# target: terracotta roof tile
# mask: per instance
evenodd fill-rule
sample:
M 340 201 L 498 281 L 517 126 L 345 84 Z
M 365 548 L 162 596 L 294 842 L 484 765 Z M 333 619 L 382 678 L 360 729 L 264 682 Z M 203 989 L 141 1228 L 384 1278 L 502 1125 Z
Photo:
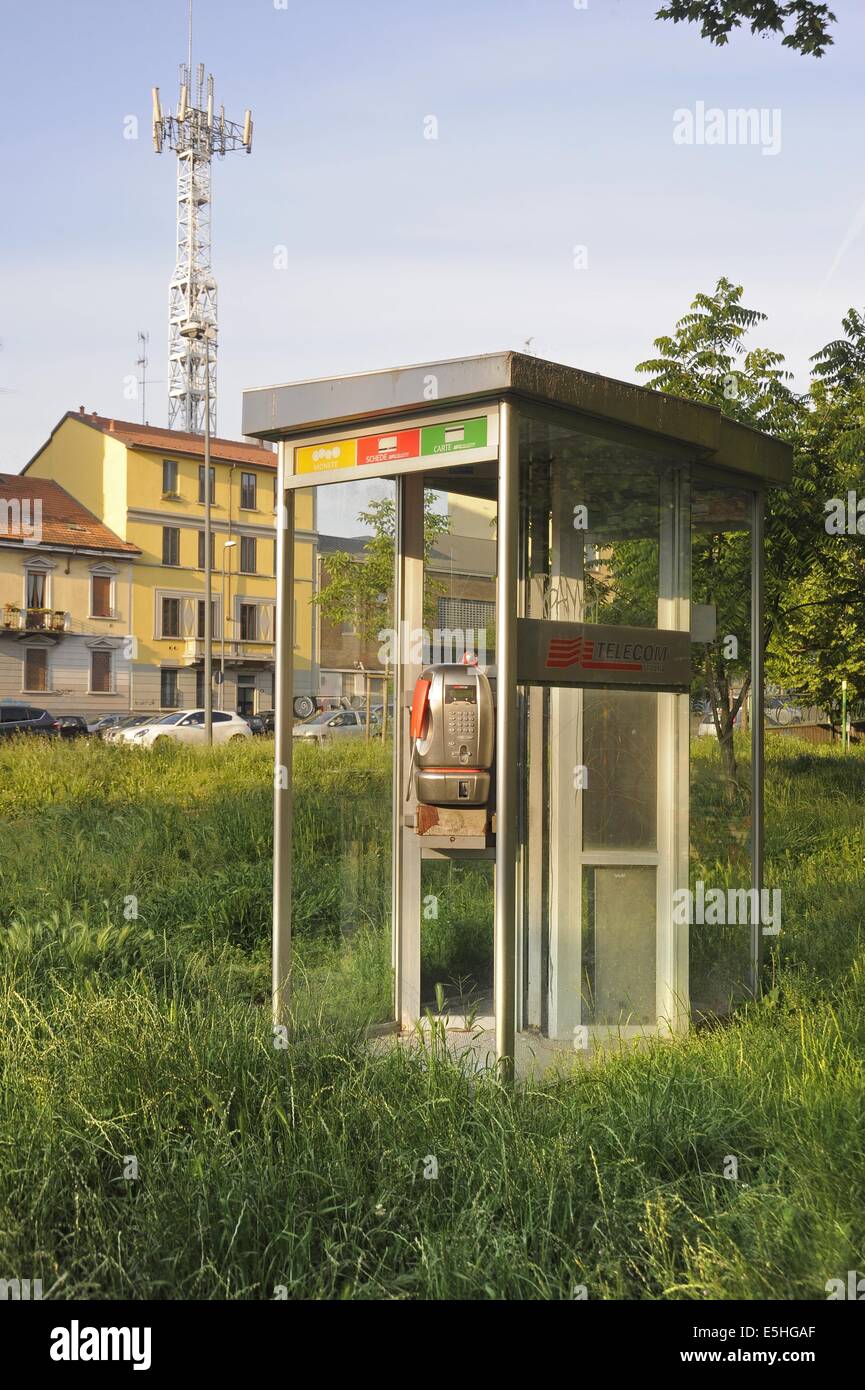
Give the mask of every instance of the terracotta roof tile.
M 41 502 L 41 546 L 59 545 L 93 549 L 130 555 L 141 554 L 139 547 L 122 540 L 93 514 L 56 482 L 26 474 L 0 474 L 0 503 L 29 501 L 29 513 L 25 513 L 23 527 L 20 516 L 17 530 L 5 530 L 13 524 L 6 507 L 0 508 L 0 540 L 21 542 L 29 536 L 36 519 L 34 503 Z
M 204 450 L 203 435 L 154 426 L 144 425 L 78 412 L 67 412 L 66 418 L 75 419 L 117 439 L 130 446 L 159 451 L 169 455 L 182 454 L 202 457 Z M 245 463 L 276 470 L 277 454 L 265 446 L 248 442 L 212 437 L 210 441 L 211 458 L 223 461 Z

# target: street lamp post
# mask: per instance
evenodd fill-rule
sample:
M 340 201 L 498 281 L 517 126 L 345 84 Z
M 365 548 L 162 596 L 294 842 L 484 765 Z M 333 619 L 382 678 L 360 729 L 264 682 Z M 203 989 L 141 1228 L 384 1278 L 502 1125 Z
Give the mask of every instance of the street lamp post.
M 204 712 L 205 740 L 208 745 L 212 744 L 213 705 L 212 616 L 212 565 L 211 546 L 212 542 L 211 513 L 212 496 L 210 469 L 210 345 L 216 338 L 215 326 L 189 319 L 179 330 L 180 335 L 190 340 L 190 351 L 192 342 L 203 341 L 205 353 L 204 464 L 205 530 L 205 603 L 204 626 Z
M 224 710 L 225 662 L 226 599 L 226 573 L 229 562 L 226 552 L 235 547 L 237 543 L 235 539 L 224 542 L 222 561 L 222 606 L 221 619 L 222 623 L 221 652 L 220 710 Z

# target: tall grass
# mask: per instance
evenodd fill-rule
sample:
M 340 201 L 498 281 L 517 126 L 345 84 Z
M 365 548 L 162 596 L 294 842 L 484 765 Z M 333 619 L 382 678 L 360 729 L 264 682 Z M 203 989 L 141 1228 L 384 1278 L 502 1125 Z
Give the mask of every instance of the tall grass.
M 0 1276 L 39 1277 L 53 1297 L 271 1298 L 280 1285 L 293 1297 L 410 1298 L 571 1298 L 585 1284 L 590 1298 L 822 1298 L 826 1281 L 862 1264 L 865 1245 L 865 958 L 861 933 L 865 839 L 862 756 L 769 744 L 768 874 L 783 893 L 783 926 L 766 996 L 725 1025 L 611 1057 L 601 1068 L 509 1091 L 438 1049 L 370 1049 L 361 1036 L 386 967 L 384 899 L 365 922 L 340 921 L 337 951 L 326 951 L 328 884 L 345 871 L 343 848 L 389 830 L 389 785 L 381 749 L 311 750 L 297 762 L 297 805 L 307 908 L 299 948 L 301 965 L 346 1006 L 306 1018 L 289 1049 L 274 1048 L 267 1009 L 271 746 L 263 741 L 212 752 L 117 750 L 98 745 L 0 747 L 0 1072 Z M 335 827 L 326 807 L 349 788 L 355 804 Z M 454 963 L 439 940 L 433 973 Z M 453 922 L 469 900 L 453 886 Z M 138 897 L 138 918 L 122 916 L 129 895 Z M 370 989 L 352 1009 L 358 979 Z

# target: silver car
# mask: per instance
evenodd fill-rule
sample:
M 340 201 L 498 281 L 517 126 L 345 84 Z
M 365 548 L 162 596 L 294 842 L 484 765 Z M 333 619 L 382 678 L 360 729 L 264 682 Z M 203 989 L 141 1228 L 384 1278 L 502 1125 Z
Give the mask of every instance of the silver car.
M 305 721 L 294 725 L 292 732 L 294 738 L 321 744 L 335 739 L 364 737 L 365 723 L 363 717 L 356 710 L 323 711 L 315 714 Z

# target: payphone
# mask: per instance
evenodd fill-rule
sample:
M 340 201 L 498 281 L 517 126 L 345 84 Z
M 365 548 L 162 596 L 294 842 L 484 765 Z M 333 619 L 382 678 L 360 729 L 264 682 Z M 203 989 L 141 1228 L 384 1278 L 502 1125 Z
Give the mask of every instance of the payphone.
M 427 805 L 481 807 L 489 804 L 495 740 L 495 708 L 490 680 L 481 669 L 461 664 L 442 664 L 427 667 L 416 683 L 411 711 L 410 732 L 415 770 L 415 793 L 418 801 Z

